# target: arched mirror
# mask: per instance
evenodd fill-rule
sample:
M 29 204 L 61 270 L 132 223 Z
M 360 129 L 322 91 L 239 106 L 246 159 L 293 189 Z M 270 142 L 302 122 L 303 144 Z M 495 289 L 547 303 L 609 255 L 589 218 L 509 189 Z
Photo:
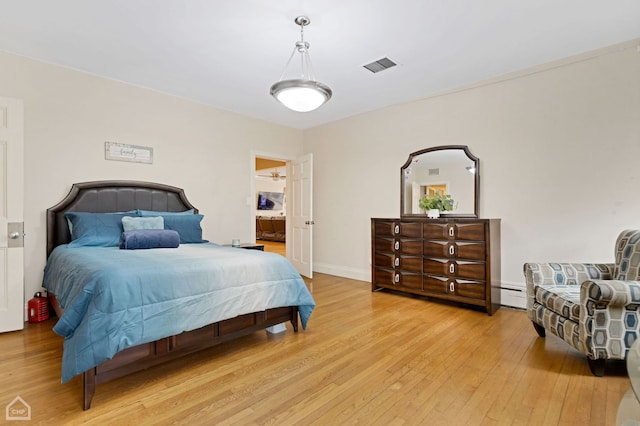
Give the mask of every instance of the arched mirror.
M 430 197 L 436 194 L 450 197 L 453 201 L 453 207 L 451 211 L 440 212 L 448 217 L 478 217 L 479 211 L 479 159 L 471 154 L 467 146 L 461 145 L 448 145 L 429 148 L 410 154 L 408 160 L 401 168 L 401 216 L 425 216 L 425 211 L 420 206 L 420 199 L 425 196 Z

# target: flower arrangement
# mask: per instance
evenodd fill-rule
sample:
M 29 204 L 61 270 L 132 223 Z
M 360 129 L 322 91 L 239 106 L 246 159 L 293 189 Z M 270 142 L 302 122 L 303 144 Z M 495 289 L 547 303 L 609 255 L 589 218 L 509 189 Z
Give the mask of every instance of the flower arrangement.
M 421 197 L 419 201 L 419 207 L 426 211 L 430 210 L 449 211 L 453 210 L 454 206 L 454 201 L 450 195 L 435 194 L 435 195 L 431 197 L 425 196 Z

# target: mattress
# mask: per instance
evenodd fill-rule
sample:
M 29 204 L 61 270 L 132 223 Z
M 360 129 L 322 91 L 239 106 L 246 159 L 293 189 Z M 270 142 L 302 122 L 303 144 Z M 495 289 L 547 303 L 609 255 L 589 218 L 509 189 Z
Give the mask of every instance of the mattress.
M 306 328 L 308 320 L 315 306 L 315 302 L 301 277 L 286 258 L 274 253 L 226 247 L 210 243 L 183 244 L 178 247 L 143 250 L 121 250 L 116 247 L 69 247 L 65 244 L 56 247 L 51 254 L 45 268 L 43 286 L 56 296 L 64 312 L 54 327 L 54 331 L 65 338 L 62 365 L 62 383 L 97 365 L 124 349 L 202 327 L 209 324 L 240 315 L 285 306 L 298 306 L 302 327 Z

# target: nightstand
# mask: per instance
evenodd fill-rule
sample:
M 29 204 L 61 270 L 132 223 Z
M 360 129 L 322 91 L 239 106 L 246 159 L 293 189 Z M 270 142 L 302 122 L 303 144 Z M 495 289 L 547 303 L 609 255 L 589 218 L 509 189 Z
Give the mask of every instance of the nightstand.
M 264 251 L 264 245 L 262 244 L 245 243 L 235 246 L 228 244 L 227 244 L 223 246 L 238 248 L 242 248 L 252 250 L 257 250 Z

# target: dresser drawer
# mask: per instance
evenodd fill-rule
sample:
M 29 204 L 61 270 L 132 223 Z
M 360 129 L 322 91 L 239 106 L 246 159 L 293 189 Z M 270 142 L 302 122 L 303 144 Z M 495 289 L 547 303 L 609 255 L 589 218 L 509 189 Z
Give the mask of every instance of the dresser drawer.
M 423 287 L 426 292 L 436 293 L 441 294 L 448 294 L 448 284 L 449 278 L 439 276 L 423 275 Z
M 445 221 L 447 222 L 425 223 L 423 227 L 423 237 L 426 239 L 442 239 L 449 240 L 453 239 L 457 240 L 480 241 L 484 241 L 485 237 L 485 226 L 484 222 L 468 222 L 470 223 L 451 221 Z
M 376 252 L 375 257 L 375 265 L 384 268 L 398 269 L 421 273 L 422 271 L 422 264 L 423 260 L 422 257 L 416 257 L 392 254 L 388 253 Z
M 436 276 L 425 275 L 423 278 L 423 285 L 426 292 L 451 295 L 479 300 L 485 300 L 485 281 L 454 279 Z
M 470 298 L 480 300 L 485 300 L 486 296 L 485 292 L 486 290 L 485 281 L 465 280 L 458 279 L 453 282 L 454 286 L 454 291 L 455 295 L 462 297 Z
M 394 253 L 398 253 L 421 256 L 422 254 L 422 241 L 420 240 L 385 238 L 375 238 L 375 250 L 378 251 Z
M 481 262 L 457 260 L 454 261 L 446 259 L 437 259 L 425 258 L 423 264 L 423 273 L 430 274 L 453 277 L 466 278 L 478 280 L 484 280 L 486 267 L 485 262 Z
M 403 237 L 422 238 L 422 223 L 393 221 L 384 221 L 382 222 L 376 222 L 374 232 L 376 236 Z
M 375 280 L 374 285 L 390 288 L 403 287 L 415 290 L 422 290 L 422 274 L 375 268 Z
M 423 254 L 426 257 L 436 257 L 453 258 L 475 260 L 485 260 L 486 252 L 484 242 L 467 242 L 445 241 L 424 241 Z

